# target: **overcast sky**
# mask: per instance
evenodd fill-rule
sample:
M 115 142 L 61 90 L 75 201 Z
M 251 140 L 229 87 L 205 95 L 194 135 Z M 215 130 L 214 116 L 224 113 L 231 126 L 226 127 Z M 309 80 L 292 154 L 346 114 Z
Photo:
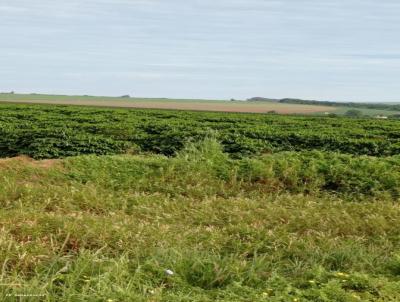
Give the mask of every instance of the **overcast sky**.
M 350 101 L 400 101 L 400 0 L 394 0 L 67 0 L 0 0 L 0 91 L 8 91 L 71 94 L 114 95 L 130 94 L 134 96 L 193 98 L 245 98 L 254 96 L 277 97 L 295 97 L 312 99 Z

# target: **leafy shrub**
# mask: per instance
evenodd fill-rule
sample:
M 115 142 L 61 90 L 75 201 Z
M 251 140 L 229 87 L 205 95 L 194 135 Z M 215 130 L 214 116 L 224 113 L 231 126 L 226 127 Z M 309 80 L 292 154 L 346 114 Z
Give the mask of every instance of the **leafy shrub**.
M 144 159 L 140 157 L 103 157 L 99 159 L 88 157 L 82 157 L 68 161 L 81 168 L 78 177 L 75 173 L 73 177 L 97 182 L 102 181 L 106 187 L 112 185 L 115 189 L 122 188 L 130 188 L 138 190 L 161 191 L 176 195 L 207 196 L 218 194 L 224 195 L 234 193 L 243 189 L 270 192 L 286 192 L 308 194 L 337 194 L 348 197 L 352 200 L 374 199 L 379 198 L 396 200 L 400 199 L 400 156 L 381 158 L 363 156 L 354 156 L 329 152 L 312 151 L 308 152 L 282 152 L 253 158 L 233 159 L 223 152 L 221 144 L 213 137 L 209 137 L 202 141 L 189 144 L 173 158 L 159 157 L 155 156 Z M 151 176 L 152 182 L 144 181 Z
M 382 197 L 386 196 L 396 199 L 400 198 L 400 157 L 395 157 L 384 159 L 369 157 L 356 157 L 349 155 L 312 151 L 314 152 L 284 152 L 276 154 L 263 156 L 257 159 L 245 159 L 240 162 L 239 176 L 241 179 L 260 184 L 269 184 L 274 186 L 274 190 L 279 189 L 306 193 L 322 191 L 333 192 L 349 195 L 359 196 L 359 198 Z

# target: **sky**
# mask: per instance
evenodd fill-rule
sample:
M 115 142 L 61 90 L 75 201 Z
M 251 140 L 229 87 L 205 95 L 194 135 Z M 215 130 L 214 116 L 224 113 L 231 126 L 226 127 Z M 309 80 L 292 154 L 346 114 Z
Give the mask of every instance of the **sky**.
M 67 0 L 0 0 L 0 91 L 7 91 L 81 95 L 85 94 L 115 96 L 128 94 L 139 97 L 197 98 L 221 99 L 244 99 L 256 96 L 276 98 L 290 97 L 337 101 L 400 102 L 400 1 L 396 0 Z

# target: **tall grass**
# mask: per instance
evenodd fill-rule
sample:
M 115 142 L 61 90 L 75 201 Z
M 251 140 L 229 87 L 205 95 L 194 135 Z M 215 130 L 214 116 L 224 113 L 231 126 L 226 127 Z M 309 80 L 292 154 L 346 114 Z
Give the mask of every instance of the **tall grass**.
M 149 192 L 162 192 L 174 195 L 190 195 L 195 192 L 201 197 L 213 195 L 235 195 L 241 192 L 246 195 L 259 191 L 270 193 L 288 192 L 312 195 L 330 194 L 339 195 L 346 200 L 385 199 L 396 201 L 400 198 L 400 156 L 378 158 L 367 156 L 355 156 L 329 152 L 310 151 L 306 152 L 283 152 L 256 157 L 233 160 L 226 155 L 215 138 L 208 138 L 202 142 L 190 144 L 173 158 L 158 156 L 105 156 L 101 157 L 91 156 L 71 158 L 65 160 L 66 167 L 70 167 L 70 177 L 83 182 L 91 181 L 116 190 L 121 189 L 130 189 Z
M 400 206 L 398 202 L 399 158 L 354 157 L 330 153 L 309 152 L 273 154 L 251 159 L 232 160 L 222 152 L 220 145 L 211 137 L 204 142 L 190 145 L 172 158 L 157 156 L 84 156 L 46 163 L 17 159 L 0 162 L 0 284 L 0 298 L 7 301 L 152 301 L 400 301 L 400 228 Z M 22 298 L 21 294 L 34 296 Z

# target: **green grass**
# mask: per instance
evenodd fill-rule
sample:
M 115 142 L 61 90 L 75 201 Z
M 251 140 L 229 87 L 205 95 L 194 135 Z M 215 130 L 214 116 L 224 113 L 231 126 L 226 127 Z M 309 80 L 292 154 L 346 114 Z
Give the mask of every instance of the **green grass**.
M 389 116 L 397 114 L 400 114 L 400 111 L 388 110 L 371 109 L 363 108 L 342 107 L 341 107 L 338 107 L 336 111 L 332 112 L 340 115 L 344 115 L 347 111 L 352 110 L 356 110 L 361 111 L 363 115 L 367 116 L 371 116 L 373 117 L 379 115 L 386 116 L 390 117 Z
M 213 138 L 202 143 L 189 145 L 175 157 L 148 155 L 81 156 L 54 161 L 37 162 L 22 158 L 0 161 L 0 225 L 2 229 L 0 237 L 0 298 L 5 301 L 18 301 L 18 294 L 44 295 L 28 301 L 343 301 L 400 301 L 400 207 L 399 200 L 400 160 L 398 156 L 383 158 L 316 152 L 287 152 L 237 160 L 230 159 Z
M 385 116 L 389 117 L 396 114 L 400 114 L 400 111 L 389 110 L 371 109 L 365 108 L 345 107 L 331 107 L 336 109 L 327 113 L 335 114 L 338 116 L 345 116 L 346 112 L 350 110 L 356 110 L 362 112 L 363 117 L 366 118 L 374 118 L 379 115 L 381 116 Z M 328 115 L 324 112 L 316 112 L 311 115 L 318 116 L 325 116 Z

